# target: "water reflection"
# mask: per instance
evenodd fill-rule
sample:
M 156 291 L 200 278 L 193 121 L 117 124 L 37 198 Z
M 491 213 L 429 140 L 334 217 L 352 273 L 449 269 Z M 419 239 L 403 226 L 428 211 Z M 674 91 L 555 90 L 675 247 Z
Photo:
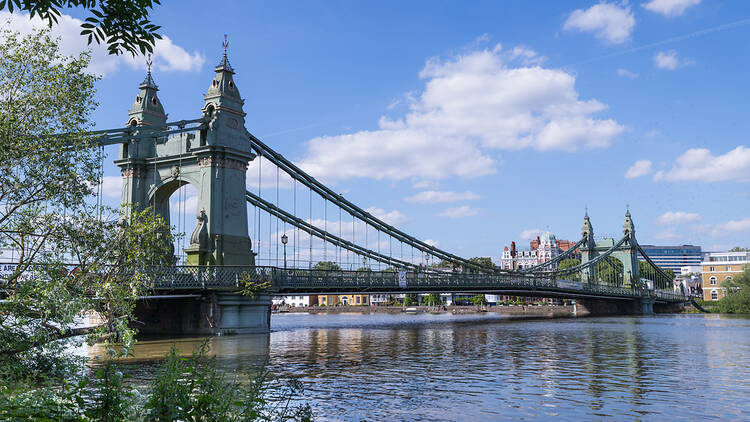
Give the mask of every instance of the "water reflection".
M 307 386 L 307 394 L 320 420 L 483 420 L 543 418 L 638 420 L 647 417 L 740 419 L 750 411 L 748 402 L 750 367 L 746 358 L 750 349 L 750 320 L 697 315 L 521 321 L 505 319 L 495 315 L 289 315 L 275 315 L 272 321 L 274 331 L 269 335 L 230 336 L 211 339 L 212 351 L 228 371 L 251 367 L 267 360 L 268 369 L 277 376 L 300 376 Z M 138 343 L 132 369 L 138 377 L 151 378 L 154 368 L 150 362 L 165 355 L 173 340 L 155 340 Z M 188 352 L 201 343 L 202 338 L 178 339 L 178 348 Z

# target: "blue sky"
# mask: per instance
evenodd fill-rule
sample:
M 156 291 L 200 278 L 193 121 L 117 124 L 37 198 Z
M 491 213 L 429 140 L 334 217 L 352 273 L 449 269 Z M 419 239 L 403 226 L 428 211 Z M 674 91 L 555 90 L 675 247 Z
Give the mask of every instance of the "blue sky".
M 229 34 L 229 58 L 236 71 L 235 80 L 245 100 L 246 128 L 277 150 L 364 208 L 371 208 L 408 232 L 463 256 L 497 256 L 512 239 L 523 246 L 536 231 L 549 229 L 562 238 L 577 239 L 586 205 L 597 234 L 620 234 L 626 205 L 630 205 L 640 243 L 670 244 L 693 243 L 712 251 L 746 245 L 750 227 L 750 155 L 747 118 L 750 6 L 742 1 L 642 0 L 615 2 L 575 1 L 371 2 L 328 1 L 282 2 L 206 1 L 165 2 L 151 16 L 167 38 L 156 47 L 154 78 L 170 120 L 196 118 L 220 54 L 223 33 Z M 105 74 L 97 87 L 100 106 L 94 115 L 97 129 L 122 127 L 144 72 L 144 59 L 111 58 L 95 50 L 92 70 Z M 64 48 L 72 52 L 86 44 L 76 35 L 76 12 L 61 24 Z M 118 202 L 119 181 L 113 176 L 106 185 L 112 205 Z M 291 190 L 281 189 L 282 202 L 290 205 Z M 105 174 L 118 177 L 118 170 L 109 162 Z M 14 25 L 23 30 L 27 26 L 17 19 Z M 329 222 L 338 212 L 329 208 Z M 322 208 L 312 216 L 323 219 Z

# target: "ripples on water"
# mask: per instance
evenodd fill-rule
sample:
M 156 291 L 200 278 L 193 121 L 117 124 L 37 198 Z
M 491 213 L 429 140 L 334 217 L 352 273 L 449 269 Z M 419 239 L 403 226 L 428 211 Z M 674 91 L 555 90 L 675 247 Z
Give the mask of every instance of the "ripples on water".
M 267 368 L 278 377 L 299 376 L 306 384 L 306 398 L 313 406 L 318 420 L 367 421 L 463 421 L 554 418 L 568 420 L 714 419 L 731 420 L 750 419 L 750 319 L 706 315 L 594 318 L 524 321 L 506 319 L 497 315 L 325 315 L 285 314 L 272 316 L 272 334 L 214 338 L 212 348 L 228 371 L 255 366 L 267 360 Z M 131 368 L 136 377 L 153 379 L 156 358 L 163 357 L 173 340 L 139 342 L 136 351 L 137 364 Z M 179 347 L 188 351 L 201 340 L 181 339 Z

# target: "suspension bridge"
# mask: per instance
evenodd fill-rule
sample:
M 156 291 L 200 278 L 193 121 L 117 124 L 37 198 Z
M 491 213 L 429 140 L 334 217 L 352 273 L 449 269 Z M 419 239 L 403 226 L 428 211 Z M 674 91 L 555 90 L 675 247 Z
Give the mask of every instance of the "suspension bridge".
M 270 315 L 270 294 L 449 292 L 499 293 L 509 295 L 570 298 L 593 313 L 648 313 L 684 303 L 684 297 L 673 290 L 672 278 L 653 263 L 637 243 L 635 227 L 630 212 L 626 213 L 620 239 L 596 239 L 589 215 L 585 215 L 580 238 L 572 247 L 551 260 L 523 270 L 500 270 L 450 253 L 402 231 L 339 195 L 246 130 L 243 104 L 225 49 L 211 82 L 199 118 L 168 122 L 150 68 L 130 110 L 126 127 L 95 132 L 99 146 L 120 145 L 115 164 L 122 170 L 122 209 L 139 210 L 149 206 L 170 223 L 170 200 L 176 191 L 183 207 L 185 185 L 191 185 L 197 192 L 197 214 L 195 225 L 189 224 L 184 207 L 178 210 L 177 227 L 192 234 L 177 245 L 178 265 L 152 268 L 149 285 L 153 298 L 139 305 L 137 312 L 150 331 L 209 332 L 243 332 L 268 331 Z M 265 287 L 252 297 L 236 293 L 247 284 Z M 575 254 L 580 254 L 580 265 L 561 269 L 559 263 Z M 449 270 L 427 266 L 430 259 L 448 266 Z M 257 170 L 257 185 L 249 190 L 247 180 L 254 180 Z M 638 253 L 647 261 L 638 264 Z M 326 267 L 313 263 L 334 262 Z M 292 251 L 287 257 L 287 243 Z

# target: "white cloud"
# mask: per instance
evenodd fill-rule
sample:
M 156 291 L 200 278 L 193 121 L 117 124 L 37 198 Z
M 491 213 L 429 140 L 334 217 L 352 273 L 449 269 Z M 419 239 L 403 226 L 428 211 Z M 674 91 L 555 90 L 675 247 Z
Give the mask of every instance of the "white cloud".
M 699 227 L 699 231 L 706 232 L 712 237 L 724 237 L 730 235 L 736 235 L 742 233 L 750 233 L 750 217 L 737 220 L 731 220 L 725 223 L 721 223 L 713 225 L 707 225 Z
M 682 15 L 688 7 L 698 5 L 702 0 L 651 0 L 646 3 L 641 4 L 644 8 L 650 11 L 661 14 L 667 17 L 673 17 Z
M 731 181 L 743 182 L 750 181 L 750 148 L 739 146 L 723 155 L 713 155 L 710 150 L 701 148 L 690 149 L 675 159 L 675 164 L 670 170 L 657 172 L 654 176 L 655 181 L 693 181 L 708 182 Z
M 440 246 L 440 242 L 436 240 L 429 239 L 425 239 L 424 242 L 425 243 L 429 245 L 434 247 L 438 247 Z
M 102 195 L 106 197 L 115 198 L 120 198 L 122 193 L 121 188 L 121 176 L 105 176 L 102 178 L 101 187 Z M 94 185 L 92 188 L 95 194 L 98 190 L 99 186 Z
M 140 68 L 145 69 L 145 58 L 141 56 L 133 57 L 129 54 L 123 54 L 119 56 L 109 55 L 105 46 L 93 43 L 88 46 L 86 38 L 80 35 L 82 21 L 68 15 L 62 14 L 58 19 L 58 23 L 51 28 L 51 37 L 61 37 L 60 44 L 60 50 L 65 55 L 76 55 L 84 51 L 91 50 L 91 61 L 88 70 L 93 73 L 101 75 L 106 75 L 115 71 L 124 64 L 135 69 Z M 189 53 L 183 48 L 177 45 L 167 36 L 163 35 L 163 39 L 156 40 L 153 57 L 154 68 L 163 71 L 196 71 L 200 69 L 205 61 L 204 56 L 197 52 Z M 6 20 L 10 19 L 9 29 L 25 34 L 31 33 L 33 29 L 47 28 L 47 23 L 37 17 L 30 19 L 28 14 L 10 13 L 0 10 L 0 21 L 4 26 Z
M 463 218 L 476 215 L 479 213 L 479 209 L 472 208 L 468 206 L 459 206 L 461 207 L 449 208 L 444 210 L 436 215 L 442 217 L 450 218 L 455 219 Z
M 637 178 L 648 174 L 651 172 L 652 162 L 648 160 L 639 160 L 634 163 L 627 171 L 624 176 L 629 179 Z
M 592 6 L 586 10 L 580 9 L 574 11 L 570 14 L 563 27 L 566 30 L 577 30 L 581 32 L 593 32 L 597 38 L 608 44 L 620 44 L 628 41 L 635 25 L 635 19 L 629 7 L 623 7 L 613 4 L 603 2 Z
M 404 201 L 411 203 L 445 203 L 481 199 L 478 194 L 468 191 L 463 192 L 441 191 L 428 190 L 420 192 L 415 195 L 405 198 Z
M 660 224 L 669 225 L 686 223 L 699 221 L 702 217 L 696 213 L 691 213 L 680 211 L 669 211 L 662 215 L 657 218 L 657 222 Z
M 375 207 L 369 207 L 364 210 L 366 211 L 375 217 L 391 225 L 396 226 L 400 225 L 408 220 L 406 216 L 402 213 L 396 210 L 386 211 L 383 209 Z
M 679 58 L 675 50 L 670 50 L 665 52 L 661 51 L 656 53 L 653 58 L 655 66 L 658 68 L 671 71 L 683 66 L 688 65 L 693 63 L 690 59 L 683 59 Z
M 626 69 L 617 69 L 617 72 L 618 76 L 625 77 L 630 79 L 634 79 L 638 77 L 638 74 L 630 71 Z
M 421 180 L 414 183 L 413 183 L 412 187 L 416 189 L 436 189 L 439 187 L 439 183 L 435 181 L 425 180 Z
M 681 238 L 681 236 L 679 235 L 671 229 L 667 229 L 657 233 L 654 236 L 655 239 L 666 241 L 674 241 Z
M 312 175 L 330 182 L 353 178 L 438 180 L 457 176 L 468 178 L 494 174 L 497 158 L 491 149 L 516 150 L 531 148 L 542 151 L 555 150 L 571 151 L 607 147 L 625 128 L 613 120 L 595 118 L 594 114 L 607 109 L 605 105 L 593 99 L 581 100 L 575 88 L 575 76 L 561 70 L 520 66 L 497 46 L 444 60 L 429 59 L 419 76 L 426 80 L 424 91 L 410 100 L 409 112 L 401 118 L 380 117 L 379 129 L 313 139 L 308 142 L 306 154 L 298 164 Z M 528 59 L 532 54 L 518 50 L 517 57 Z
M 540 229 L 525 229 L 527 230 L 523 230 L 519 235 L 520 240 L 529 240 L 534 239 L 538 236 L 542 234 L 542 230 Z

